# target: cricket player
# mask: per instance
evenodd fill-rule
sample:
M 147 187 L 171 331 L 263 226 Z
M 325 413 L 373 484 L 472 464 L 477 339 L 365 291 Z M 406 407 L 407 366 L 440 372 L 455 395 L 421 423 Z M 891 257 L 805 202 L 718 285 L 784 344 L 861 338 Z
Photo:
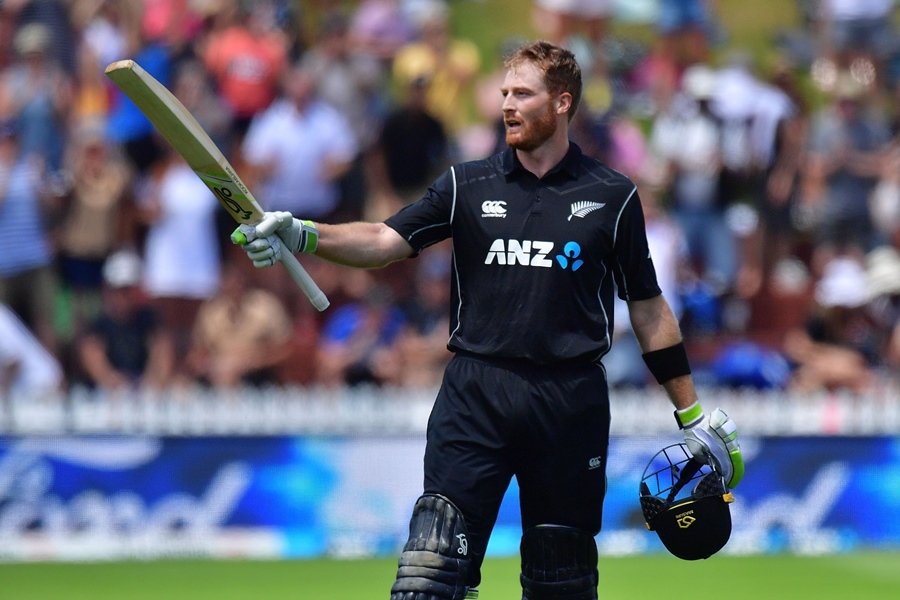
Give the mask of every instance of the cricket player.
M 583 154 L 568 138 L 568 125 L 579 104 L 582 88 L 581 69 L 570 51 L 541 41 L 524 45 L 508 57 L 502 91 L 507 150 L 486 159 L 454 165 L 433 183 L 422 198 L 380 223 L 318 224 L 281 212 L 267 213 L 244 250 L 257 267 L 273 266 L 284 252 L 308 252 L 342 265 L 370 268 L 415 256 L 436 242 L 453 237 L 452 302 L 448 348 L 456 354 L 448 365 L 428 423 L 424 467 L 424 489 L 413 510 L 408 541 L 400 557 L 391 600 L 454 600 L 477 597 L 481 566 L 502 498 L 514 475 L 519 483 L 523 532 L 521 547 L 523 599 L 596 599 L 598 582 L 596 537 L 601 527 L 610 418 L 608 390 L 602 359 L 611 347 L 614 291 L 628 304 L 632 325 L 651 373 L 665 387 L 692 453 L 704 463 L 715 462 L 730 488 L 738 484 L 744 472 L 735 424 L 719 409 L 707 416 L 699 404 L 678 323 L 660 291 L 647 243 L 641 203 L 632 180 Z

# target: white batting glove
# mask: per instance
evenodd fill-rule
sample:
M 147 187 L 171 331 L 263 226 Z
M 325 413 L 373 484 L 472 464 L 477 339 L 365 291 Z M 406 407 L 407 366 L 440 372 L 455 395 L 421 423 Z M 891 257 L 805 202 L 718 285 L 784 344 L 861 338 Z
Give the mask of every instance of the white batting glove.
M 288 211 L 278 211 L 276 212 L 266 212 L 263 219 L 254 226 L 244 224 L 238 227 L 231 235 L 232 242 L 241 246 L 257 268 L 269 267 L 281 260 L 284 249 L 292 253 L 300 252 L 314 253 L 318 244 L 318 229 L 312 221 L 295 219 Z
M 736 487 L 744 477 L 744 463 L 738 437 L 736 424 L 722 409 L 716 408 L 709 417 L 705 416 L 699 402 L 694 402 L 689 408 L 674 411 L 679 424 L 683 430 L 685 442 L 695 459 L 705 464 L 712 464 L 722 475 L 726 485 L 730 489 Z

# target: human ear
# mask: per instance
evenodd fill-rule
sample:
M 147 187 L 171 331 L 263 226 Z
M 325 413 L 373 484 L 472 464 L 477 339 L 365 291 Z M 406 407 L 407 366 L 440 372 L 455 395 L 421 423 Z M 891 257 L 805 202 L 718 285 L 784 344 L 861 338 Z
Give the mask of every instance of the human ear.
M 556 110 L 557 114 L 565 114 L 571 111 L 572 105 L 572 95 L 568 92 L 564 92 L 557 96 L 556 103 Z

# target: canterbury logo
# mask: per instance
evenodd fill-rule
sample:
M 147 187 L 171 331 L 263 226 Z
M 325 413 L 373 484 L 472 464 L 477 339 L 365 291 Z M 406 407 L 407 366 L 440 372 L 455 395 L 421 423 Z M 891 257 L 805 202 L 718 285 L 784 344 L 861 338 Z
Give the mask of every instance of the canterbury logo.
M 506 218 L 506 201 L 484 201 L 481 206 L 482 210 L 482 217 L 493 217 Z
M 593 470 L 601 467 L 602 463 L 601 461 L 601 457 L 597 456 L 599 457 L 594 457 L 589 459 L 588 464 L 588 469 Z
M 576 217 L 583 218 L 587 215 L 605 206 L 605 203 L 601 203 L 589 201 L 581 201 L 570 204 L 571 213 L 567 220 L 571 221 L 572 217 Z

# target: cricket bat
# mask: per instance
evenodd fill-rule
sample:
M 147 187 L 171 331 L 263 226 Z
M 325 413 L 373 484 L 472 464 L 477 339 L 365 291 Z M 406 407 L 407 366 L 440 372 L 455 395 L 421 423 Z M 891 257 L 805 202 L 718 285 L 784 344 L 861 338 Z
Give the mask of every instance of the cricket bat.
M 171 92 L 133 60 L 121 60 L 109 64 L 104 72 L 144 114 L 161 134 L 183 158 L 245 232 L 264 218 L 264 211 L 223 154 L 193 116 Z M 285 250 L 281 254 L 281 261 L 294 281 L 306 295 L 317 310 L 324 311 L 329 305 L 328 299 L 291 252 Z

